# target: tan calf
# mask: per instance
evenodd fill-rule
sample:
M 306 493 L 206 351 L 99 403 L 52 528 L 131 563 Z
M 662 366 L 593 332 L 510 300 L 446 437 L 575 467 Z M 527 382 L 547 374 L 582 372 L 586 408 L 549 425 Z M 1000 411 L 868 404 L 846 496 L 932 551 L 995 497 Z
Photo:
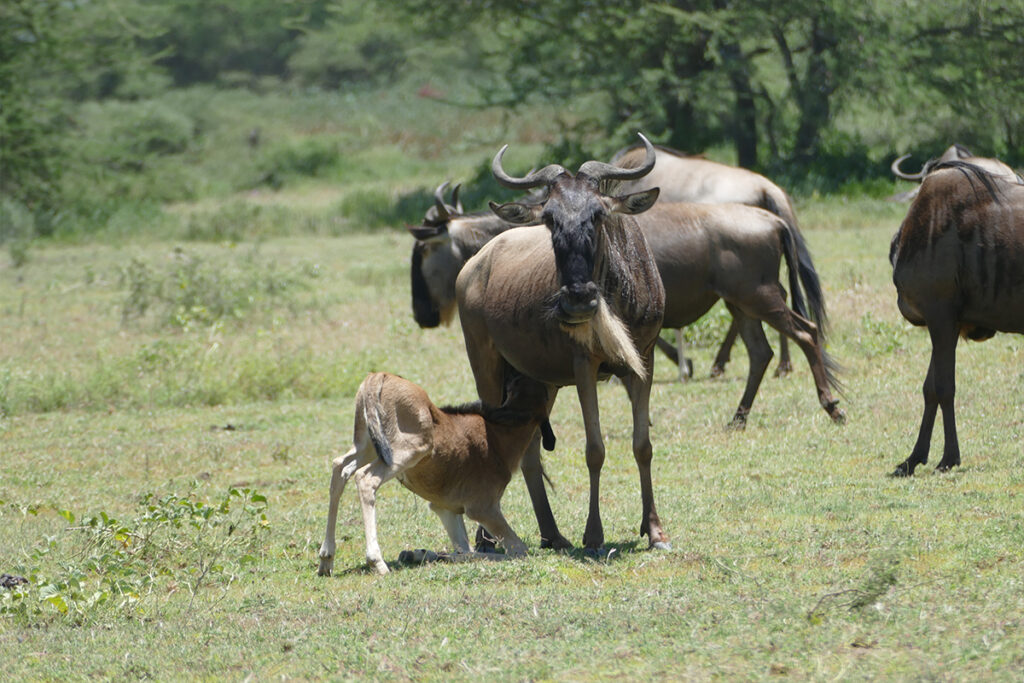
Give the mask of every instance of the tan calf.
M 352 449 L 333 461 L 326 535 L 319 552 L 319 575 L 331 575 L 335 550 L 335 527 L 339 500 L 348 479 L 354 475 L 361 503 L 365 529 L 367 562 L 381 575 L 389 572 L 378 545 L 375 509 L 376 490 L 392 477 L 430 503 L 430 507 L 440 518 L 457 553 L 469 553 L 470 546 L 462 514 L 485 526 L 504 546 L 509 556 L 524 556 L 527 549 L 501 513 L 500 499 L 514 471 L 518 470 L 525 448 L 540 427 L 546 447 L 553 448 L 554 437 L 546 420 L 552 401 L 545 385 L 518 374 L 506 383 L 507 397 L 501 407 L 494 408 L 478 403 L 438 409 L 420 386 L 389 373 L 372 373 L 364 380 L 357 393 Z

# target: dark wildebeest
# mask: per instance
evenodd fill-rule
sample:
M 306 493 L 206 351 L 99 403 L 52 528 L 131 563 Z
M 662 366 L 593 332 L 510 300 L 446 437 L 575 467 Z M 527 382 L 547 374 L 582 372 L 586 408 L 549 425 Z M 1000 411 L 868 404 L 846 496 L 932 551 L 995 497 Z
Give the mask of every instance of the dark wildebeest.
M 420 386 L 390 373 L 370 373 L 357 391 L 352 448 L 333 461 L 325 537 L 319 551 L 319 575 L 331 575 L 335 552 L 335 530 L 339 501 L 349 477 L 354 477 L 359 494 L 365 529 L 367 563 L 379 574 L 389 573 L 377 540 L 375 501 L 378 487 L 393 478 L 430 503 L 430 508 L 439 516 L 457 553 L 466 554 L 471 551 L 462 515 L 485 525 L 504 545 L 509 557 L 526 555 L 526 547 L 507 522 L 500 507 L 501 496 L 539 426 L 550 451 L 554 446 L 554 437 L 547 422 L 548 397 L 545 385 L 515 373 L 510 375 L 503 404 L 495 409 L 479 402 L 459 406 L 438 408 Z
M 1002 176 L 1010 182 L 1021 182 L 1020 176 L 1010 167 L 998 159 L 975 156 L 971 151 L 962 145 L 954 143 L 939 156 L 928 160 L 919 172 L 912 174 L 902 171 L 899 165 L 912 154 L 906 154 L 893 161 L 891 165 L 891 172 L 900 179 L 921 183 L 927 175 L 939 165 L 952 161 L 958 161 L 971 164 L 980 168 L 995 176 Z M 890 199 L 898 201 L 910 201 L 914 199 L 920 190 L 920 185 L 911 191 L 895 195 Z
M 790 227 L 800 258 L 800 267 L 814 272 L 813 261 L 799 228 L 790 198 L 784 190 L 763 176 L 747 169 L 726 165 L 695 156 L 689 156 L 677 150 L 659 146 L 655 169 L 643 178 L 622 184 L 619 189 L 626 193 L 656 186 L 660 188 L 659 202 L 714 203 L 737 203 L 762 208 L 782 218 Z M 712 365 L 711 376 L 716 377 L 723 373 L 739 331 L 739 323 L 734 319 Z M 634 145 L 617 152 L 611 162 L 627 168 L 637 165 L 642 159 L 642 148 Z M 780 357 L 776 375 L 781 376 L 793 371 L 786 337 L 780 333 Z M 823 305 L 820 311 L 810 311 L 815 316 L 814 321 L 824 332 L 825 310 Z M 669 357 L 681 357 L 681 341 L 678 353 L 666 347 L 667 343 L 659 339 L 659 346 Z
M 844 419 L 828 389 L 837 387 L 829 361 L 823 350 L 824 330 L 796 325 L 785 302 L 785 294 L 778 279 L 782 259 L 789 267 L 795 313 L 813 321 L 825 319 L 822 289 L 816 272 L 799 248 L 800 240 L 788 222 L 763 210 L 739 204 L 666 204 L 659 201 L 652 209 L 636 217 L 656 261 L 666 292 L 665 327 L 678 328 L 694 323 L 722 298 L 733 315 L 735 327 L 743 336 L 750 360 L 746 389 L 730 425 L 742 428 L 772 355 L 759 321 L 769 322 L 786 338 L 800 330 L 801 347 L 809 361 L 820 401 L 834 421 Z M 436 195 L 437 207 L 432 207 L 422 226 L 409 229 L 417 238 L 412 261 L 413 314 L 421 326 L 434 326 L 451 318 L 455 308 L 455 278 L 465 262 L 495 236 L 513 227 L 492 213 L 458 215 Z M 805 307 L 799 283 L 803 283 L 809 305 Z
M 924 407 L 918 438 L 910 456 L 895 469 L 894 476 L 911 476 L 918 465 L 926 463 L 937 409 L 941 407 L 944 431 L 944 449 L 937 470 L 946 471 L 961 463 L 954 413 L 955 375 L 955 352 L 959 336 L 978 341 L 990 338 L 998 331 L 1024 333 L 1024 186 L 971 164 L 955 161 L 939 165 L 928 174 L 889 248 L 900 313 L 914 325 L 927 326 L 932 344 L 931 357 L 923 387 Z
M 645 137 L 646 163 L 629 171 L 598 161 L 586 161 L 574 175 L 555 163 L 516 179 L 502 169 L 503 146 L 491 165 L 498 182 L 513 189 L 545 188 L 546 194 L 541 201 L 492 204 L 492 209 L 510 223 L 534 226 L 501 232 L 466 263 L 457 277 L 456 296 L 465 343 L 481 401 L 492 403 L 500 401 L 504 375 L 509 367 L 550 386 L 552 397 L 559 387 L 576 385 L 586 432 L 586 460 L 590 478 L 590 503 L 583 544 L 590 549 L 601 547 L 605 541 L 599 509 L 599 486 L 605 451 L 600 425 L 597 395 L 597 379 L 615 374 L 623 380 L 632 403 L 633 452 L 639 470 L 642 505 L 641 535 L 646 534 L 652 548 L 669 545 L 655 508 L 651 478 L 651 445 L 649 437 L 649 403 L 654 344 L 662 323 L 665 291 L 652 255 L 633 215 L 649 209 L 657 199 L 657 189 L 617 197 L 601 193 L 598 185 L 603 179 L 635 179 L 649 172 L 654 165 L 655 151 Z M 524 458 L 523 470 L 541 529 L 542 545 L 567 546 L 547 505 L 536 437 Z

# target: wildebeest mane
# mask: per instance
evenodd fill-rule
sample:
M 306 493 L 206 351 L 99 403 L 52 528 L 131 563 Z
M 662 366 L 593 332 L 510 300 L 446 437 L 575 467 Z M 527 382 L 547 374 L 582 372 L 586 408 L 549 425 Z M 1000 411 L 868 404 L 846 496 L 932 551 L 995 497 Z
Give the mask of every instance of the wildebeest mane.
M 977 196 L 979 191 L 975 183 L 975 179 L 980 182 L 994 202 L 1001 203 L 999 196 L 1003 193 L 996 182 L 1000 180 L 988 171 L 972 163 L 956 160 L 952 160 L 936 165 L 932 170 L 952 169 L 957 170 L 969 181 Z

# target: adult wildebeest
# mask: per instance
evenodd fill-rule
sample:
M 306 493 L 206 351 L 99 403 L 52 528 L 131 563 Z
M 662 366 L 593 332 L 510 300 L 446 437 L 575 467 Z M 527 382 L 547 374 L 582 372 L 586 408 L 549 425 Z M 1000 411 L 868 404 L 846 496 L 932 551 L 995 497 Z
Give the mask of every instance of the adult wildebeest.
M 958 161 L 971 164 L 980 168 L 995 176 L 1002 176 L 1012 182 L 1020 182 L 1021 178 L 1013 169 L 998 159 L 975 156 L 970 150 L 958 143 L 954 143 L 939 156 L 928 160 L 917 173 L 911 174 L 900 170 L 900 164 L 912 155 L 908 153 L 893 161 L 890 168 L 893 174 L 901 179 L 918 182 L 922 182 L 927 175 L 940 165 L 952 161 Z M 920 190 L 920 185 L 912 191 L 898 194 L 890 199 L 901 201 L 910 201 L 914 199 Z
M 651 210 L 635 217 L 655 258 L 666 292 L 665 327 L 680 328 L 697 321 L 721 298 L 732 314 L 737 333 L 742 333 L 750 360 L 746 389 L 731 424 L 742 428 L 772 354 L 761 327 L 762 320 L 778 328 L 783 339 L 802 329 L 804 333 L 802 348 L 808 357 L 820 401 L 834 421 L 844 419 L 829 390 L 837 385 L 823 348 L 824 331 L 817 327 L 812 331 L 789 320 L 792 311 L 785 305 L 785 295 L 778 278 L 781 261 L 785 259 L 790 269 L 794 305 L 798 314 L 813 321 L 825 319 L 824 302 L 820 281 L 796 232 L 788 222 L 763 210 L 739 204 L 664 204 L 660 200 Z M 419 227 L 409 229 L 418 238 L 412 254 L 413 315 L 422 326 L 433 326 L 452 317 L 455 307 L 455 278 L 466 261 L 497 235 L 514 226 L 491 213 L 457 215 L 436 196 L 437 205 Z M 804 306 L 801 283 L 807 294 L 808 306 Z M 764 291 L 770 291 L 772 300 L 764 299 Z M 434 219 L 444 212 L 444 220 Z
M 545 198 L 533 203 L 492 204 L 492 209 L 510 223 L 534 226 L 505 231 L 486 244 L 459 272 L 455 294 L 466 346 L 480 398 L 490 404 L 498 401 L 508 367 L 553 387 L 576 386 L 586 432 L 586 460 L 590 478 L 590 503 L 583 543 L 587 548 L 599 548 L 605 542 L 599 507 L 599 481 L 605 454 L 599 419 L 597 380 L 614 373 L 622 379 L 630 396 L 633 418 L 633 451 L 640 475 L 642 507 L 641 535 L 646 534 L 652 547 L 667 547 L 668 538 L 662 529 L 653 498 L 648 412 L 654 342 L 662 325 L 665 292 L 654 260 L 633 215 L 648 210 L 657 198 L 657 189 L 615 197 L 598 191 L 601 180 L 639 178 L 654 168 L 654 147 L 645 139 L 646 163 L 630 171 L 598 161 L 586 161 L 574 175 L 555 163 L 520 178 L 510 177 L 500 165 L 506 146 L 495 156 L 491 169 L 500 183 L 514 189 L 545 188 Z M 523 461 L 535 459 L 536 467 L 524 469 L 545 544 L 563 546 L 568 543 L 559 533 L 546 501 L 535 438 Z
M 782 218 L 790 227 L 800 258 L 800 267 L 813 272 L 814 268 L 810 253 L 800 231 L 790 198 L 784 190 L 763 176 L 747 169 L 722 164 L 665 147 L 657 146 L 657 161 L 651 173 L 640 179 L 621 184 L 619 190 L 625 192 L 637 191 L 657 186 L 661 189 L 658 202 L 716 203 L 737 203 L 762 208 Z M 731 349 L 739 332 L 739 322 L 734 319 L 710 369 L 712 378 L 721 375 L 730 357 Z M 635 144 L 615 153 L 611 162 L 629 168 L 641 162 L 643 150 Z M 780 357 L 776 375 L 781 376 L 793 371 L 786 336 L 780 334 Z M 823 329 L 826 322 L 824 305 L 820 311 L 813 311 L 815 323 Z M 672 355 L 661 342 L 658 346 L 668 354 Z
M 969 163 L 951 161 L 932 168 L 891 243 L 890 255 L 900 311 L 911 324 L 927 327 L 932 343 L 932 353 L 923 387 L 924 410 L 917 441 L 909 457 L 895 469 L 894 476 L 911 476 L 918 465 L 926 463 L 937 409 L 941 407 L 944 431 L 944 449 L 937 470 L 944 471 L 961 464 L 954 414 L 955 374 L 955 354 L 958 336 L 980 341 L 992 337 L 998 331 L 1024 334 L 1024 186 Z
M 513 472 L 517 470 L 526 447 L 540 426 L 548 449 L 554 448 L 554 437 L 547 422 L 548 397 L 545 385 L 515 373 L 509 376 L 503 404 L 496 408 L 478 402 L 461 406 L 437 408 L 420 386 L 390 373 L 370 373 L 357 391 L 352 449 L 333 461 L 325 538 L 319 551 L 319 575 L 331 575 L 335 552 L 335 528 L 339 501 L 348 479 L 354 475 L 359 494 L 365 527 L 367 563 L 379 574 L 389 573 L 378 544 L 375 505 L 377 489 L 392 477 L 430 503 L 431 510 L 439 516 L 457 553 L 468 553 L 470 548 L 462 514 L 482 524 L 503 543 L 509 557 L 526 555 L 526 547 L 507 522 L 501 511 L 500 500 Z

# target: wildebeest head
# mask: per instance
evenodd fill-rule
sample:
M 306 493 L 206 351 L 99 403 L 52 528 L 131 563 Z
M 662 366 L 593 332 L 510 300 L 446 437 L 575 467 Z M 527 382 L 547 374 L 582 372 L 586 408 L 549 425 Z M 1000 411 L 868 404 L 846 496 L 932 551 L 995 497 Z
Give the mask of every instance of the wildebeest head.
M 602 293 L 596 280 L 600 279 L 601 244 L 607 223 L 617 214 L 638 214 L 650 208 L 658 198 L 658 188 L 620 196 L 609 196 L 600 192 L 599 186 L 602 180 L 633 180 L 644 176 L 654 168 L 655 152 L 650 142 L 641 134 L 646 150 L 645 162 L 637 168 L 625 169 L 599 161 L 586 161 L 574 175 L 556 163 L 520 178 L 511 177 L 502 168 L 501 159 L 508 145 L 502 147 L 493 160 L 492 171 L 499 182 L 509 188 L 520 189 L 547 187 L 546 199 L 536 203 L 512 202 L 504 204 L 490 203 L 491 209 L 504 220 L 514 224 L 525 225 L 541 222 L 551 231 L 553 248 L 560 287 L 555 305 L 555 315 L 563 324 L 574 325 L 590 321 L 597 311 Z
M 462 206 L 458 198 L 460 185 L 456 185 L 453 191 L 450 204 L 445 202 L 444 193 L 450 183 L 446 182 L 437 187 L 434 194 L 435 204 L 428 209 L 421 226 L 409 226 L 408 230 L 416 239 L 413 249 L 411 269 L 412 303 L 414 318 L 421 327 L 432 328 L 451 321 L 454 314 L 454 287 L 455 279 L 463 260 L 454 251 L 449 232 L 449 224 L 453 218 L 462 214 Z
M 938 165 L 946 162 L 971 159 L 975 156 L 971 151 L 962 145 L 955 143 L 947 148 L 941 156 L 930 159 L 925 163 L 920 171 L 914 174 L 906 173 L 900 169 L 900 164 L 912 155 L 908 153 L 899 157 L 891 163 L 891 171 L 900 179 L 915 181 L 922 181 Z

